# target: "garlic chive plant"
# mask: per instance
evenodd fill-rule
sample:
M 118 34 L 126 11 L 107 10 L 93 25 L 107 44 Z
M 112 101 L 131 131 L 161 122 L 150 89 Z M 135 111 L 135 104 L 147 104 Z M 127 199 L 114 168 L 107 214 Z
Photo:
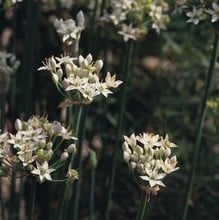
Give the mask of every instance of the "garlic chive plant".
M 77 59 L 66 55 L 59 57 L 55 57 L 53 56 L 47 59 L 43 66 L 37 70 L 48 70 L 51 74 L 54 82 L 58 90 L 64 97 L 65 101 L 60 104 L 60 107 L 69 106 L 76 104 L 89 104 L 93 101 L 96 96 L 102 95 L 106 97 L 113 92 L 112 91 L 111 88 L 116 88 L 123 82 L 119 80 L 116 80 L 116 76 L 108 72 L 104 80 L 100 79 L 100 72 L 103 67 L 103 63 L 102 59 L 94 61 L 91 54 L 84 57 L 80 55 Z
M 187 23 L 193 24 L 197 26 L 204 22 L 207 24 L 212 24 L 213 28 L 214 26 L 215 37 L 213 45 L 212 50 L 211 58 L 206 79 L 204 94 L 202 100 L 201 109 L 197 129 L 196 139 L 193 154 L 193 159 L 191 165 L 185 197 L 181 219 L 186 220 L 188 215 L 188 210 L 193 188 L 195 181 L 197 167 L 201 146 L 201 142 L 207 106 L 213 80 L 213 76 L 215 68 L 216 63 L 218 58 L 219 42 L 218 24 L 219 20 L 219 5 L 217 0 L 208 0 L 204 1 L 200 0 L 195 2 L 189 0 L 185 1 L 185 0 L 180 1 L 180 0 L 176 2 L 176 8 L 179 13 L 184 13 L 187 17 Z
M 177 166 L 177 157 L 172 155 L 172 149 L 177 147 L 177 145 L 169 141 L 168 134 L 163 138 L 162 136 L 149 133 L 144 133 L 137 135 L 133 134 L 129 137 L 124 135 L 124 141 L 122 146 L 123 152 L 123 157 L 133 172 L 133 174 L 137 183 L 140 187 L 142 191 L 141 203 L 144 203 L 143 208 L 141 204 L 139 206 L 137 219 L 143 219 L 146 204 L 150 199 L 151 195 L 156 195 L 160 189 L 161 186 L 165 187 L 163 180 L 166 175 L 171 173 L 179 169 Z
M 74 143 L 77 139 L 72 135 L 72 131 L 64 126 L 59 122 L 56 121 L 50 122 L 44 117 L 38 117 L 34 116 L 27 121 L 23 121 L 18 118 L 15 123 L 16 132 L 15 134 L 11 134 L 4 133 L 0 135 L 0 146 L 1 176 L 10 176 L 14 170 L 22 177 L 34 176 L 40 184 L 46 181 L 57 181 L 52 178 L 52 174 L 65 164 L 69 155 L 76 152 L 76 147 Z M 62 177 L 61 181 L 72 181 L 73 179 L 77 179 L 78 174 L 74 176 L 69 174 L 72 170 L 66 170 L 66 175 Z M 72 142 L 70 145 L 68 141 Z

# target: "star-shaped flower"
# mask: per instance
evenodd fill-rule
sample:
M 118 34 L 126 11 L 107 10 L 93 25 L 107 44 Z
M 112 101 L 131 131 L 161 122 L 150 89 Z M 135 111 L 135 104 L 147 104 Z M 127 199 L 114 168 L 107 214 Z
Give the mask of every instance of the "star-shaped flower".
M 40 182 L 41 183 L 42 183 L 46 180 L 47 180 L 51 181 L 52 179 L 51 175 L 49 174 L 52 173 L 54 170 L 55 172 L 55 169 L 49 168 L 48 162 L 46 161 L 41 164 L 38 162 L 36 162 L 37 168 L 34 169 L 30 172 L 33 174 L 38 175 Z

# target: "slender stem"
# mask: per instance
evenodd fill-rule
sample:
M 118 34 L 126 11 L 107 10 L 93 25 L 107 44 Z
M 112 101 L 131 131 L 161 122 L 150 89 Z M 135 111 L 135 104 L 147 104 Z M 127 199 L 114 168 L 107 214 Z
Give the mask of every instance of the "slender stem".
M 24 54 L 22 62 L 22 76 L 21 80 L 24 80 L 20 83 L 26 82 L 23 86 L 23 98 L 24 102 L 22 107 L 24 107 L 23 112 L 24 110 L 27 118 L 30 115 L 33 110 L 33 100 L 34 76 L 34 54 L 36 51 L 37 40 L 37 36 L 39 32 L 38 29 L 38 25 L 40 14 L 40 3 L 32 1 L 27 1 L 27 9 L 26 20 L 27 24 L 25 36 L 25 43 Z
M 1 219 L 4 220 L 5 220 L 5 208 L 4 201 L 2 195 L 2 180 L 0 177 L 0 201 L 1 205 L 0 203 L 1 207 L 0 205 L 1 209 Z
M 28 216 L 28 220 L 33 220 L 34 218 L 34 212 L 35 204 L 36 188 L 36 184 L 37 184 L 35 179 L 33 177 L 31 180 L 31 184 L 30 197 L 29 204 L 30 204 Z
M 146 208 L 147 200 L 148 200 L 147 193 L 145 191 L 141 191 L 141 196 L 138 207 L 137 215 L 136 220 L 143 220 L 144 218 Z
M 213 74 L 218 54 L 219 36 L 219 32 L 217 31 L 216 30 L 214 45 L 211 58 L 208 74 L 206 84 L 204 95 L 202 103 L 201 113 L 200 115 L 197 133 L 196 141 L 194 150 L 193 155 L 192 165 L 191 168 L 188 183 L 186 197 L 184 206 L 183 211 L 182 220 L 186 220 L 187 218 L 189 202 L 191 195 L 194 183 L 195 176 L 197 163 L 200 150 L 200 146 L 203 128 L 206 111 L 207 102 L 210 92 L 213 76 Z
M 65 186 L 63 194 L 62 194 L 59 212 L 58 217 L 59 220 L 61 220 L 64 218 L 62 217 L 66 215 L 67 204 L 66 206 L 66 198 L 70 189 L 71 185 L 71 184 L 66 183 Z M 80 105 L 78 109 L 76 109 L 75 128 L 74 126 L 75 136 L 79 138 L 81 130 L 81 125 L 83 121 L 83 118 L 84 106 Z M 73 167 L 74 159 L 74 155 L 73 153 L 70 159 L 70 163 L 71 167 Z M 78 144 L 78 148 L 80 146 L 79 142 Z M 80 170 L 79 168 L 79 173 L 81 176 Z M 78 153 L 82 152 L 82 150 Z M 79 179 L 78 182 L 80 179 L 79 177 Z
M 1 116 L 0 114 L 0 130 L 4 131 L 5 123 L 5 108 L 6 96 L 4 93 L 0 98 L 0 107 L 1 107 L 0 112 Z M 5 218 L 5 211 L 4 202 L 2 194 L 2 180 L 0 177 L 0 195 L 1 211 L 1 216 L 2 220 L 6 219 Z M 1 165 L 2 161 L 1 163 L 0 161 L 0 167 Z
M 86 112 L 87 109 L 83 109 L 83 114 L 81 119 L 82 119 L 79 125 L 80 125 L 78 131 L 78 150 L 79 148 L 78 157 L 78 170 L 80 177 L 76 183 L 76 189 L 73 204 L 73 220 L 78 220 L 79 206 L 81 190 L 82 178 L 83 165 L 82 154 L 83 150 L 83 146 L 82 144 L 85 130 Z
M 0 99 L 1 105 L 0 103 L 1 107 L 0 112 L 1 112 L 1 116 L 0 121 L 1 119 L 0 125 L 0 127 L 1 125 L 0 130 L 4 131 L 5 123 L 5 110 L 6 96 L 4 93 L 1 97 L 1 101 Z
M 16 171 L 12 171 L 11 183 L 10 188 L 10 196 L 9 211 L 9 219 L 13 219 L 13 216 L 18 213 L 17 210 L 18 212 L 17 199 L 15 189 L 16 173 Z
M 131 71 L 130 70 L 130 61 L 132 56 L 133 48 L 133 42 L 129 42 L 127 46 L 127 51 L 126 56 L 124 62 L 123 75 L 124 77 L 123 82 L 123 86 L 121 92 L 120 103 L 118 112 L 118 117 L 117 121 L 118 121 L 116 133 L 115 148 L 115 152 L 114 150 L 112 169 L 111 176 L 109 186 L 107 198 L 106 211 L 105 216 L 105 220 L 109 220 L 110 216 L 111 199 L 112 197 L 113 190 L 115 179 L 117 163 L 118 151 L 119 146 L 123 128 L 123 123 L 125 111 L 126 104 L 127 98 L 127 92 L 129 81 Z
M 72 127 L 72 106 L 69 106 L 68 109 L 68 126 Z
M 90 199 L 89 203 L 90 215 L 90 220 L 95 220 L 94 204 L 94 200 L 95 188 L 95 176 L 96 168 L 92 168 L 91 173 L 91 177 L 90 192 Z

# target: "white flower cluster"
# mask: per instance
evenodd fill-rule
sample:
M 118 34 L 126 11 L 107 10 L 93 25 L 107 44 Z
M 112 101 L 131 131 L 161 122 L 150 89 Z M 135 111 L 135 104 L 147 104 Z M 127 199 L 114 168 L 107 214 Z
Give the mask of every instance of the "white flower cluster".
M 129 39 L 136 40 L 140 37 L 147 32 L 147 24 L 152 24 L 150 27 L 154 29 L 159 33 L 161 29 L 166 29 L 166 25 L 169 21 L 169 18 L 166 13 L 168 9 L 168 3 L 164 0 L 151 0 L 144 1 L 124 0 L 113 0 L 109 11 L 105 11 L 104 15 L 100 20 L 111 22 L 116 26 L 118 26 L 121 30 L 118 31 L 119 34 L 122 35 L 125 42 L 129 40 Z
M 168 10 L 168 5 L 165 1 L 161 1 L 160 0 L 156 1 L 152 1 L 152 2 L 149 7 L 149 16 L 151 17 L 152 23 L 152 28 L 156 30 L 157 33 L 160 33 L 160 30 L 165 30 L 166 28 L 166 26 L 169 21 L 169 17 L 165 14 Z
M 185 12 L 185 13 L 188 18 L 187 22 L 190 23 L 194 23 L 192 24 L 198 25 L 200 22 L 201 21 L 210 19 L 212 23 L 217 22 L 219 19 L 219 5 L 217 1 L 206 1 L 205 5 L 201 0 L 200 3 L 195 5 L 191 5 L 186 3 L 188 2 L 184 0 L 176 5 L 180 13 Z M 211 7 L 208 6 L 211 5 Z
M 14 54 L 7 53 L 3 51 L 0 51 L 0 94 L 4 94 L 7 93 L 9 87 L 10 79 L 11 75 L 16 71 L 20 64 L 20 62 L 16 60 L 16 58 Z
M 87 104 L 91 103 L 96 96 L 101 95 L 108 97 L 108 94 L 111 94 L 113 92 L 109 88 L 116 88 L 123 82 L 119 80 L 116 80 L 116 76 L 112 75 L 108 72 L 106 76 L 104 81 L 100 79 L 100 72 L 103 66 L 103 61 L 101 60 L 93 61 L 92 55 L 90 54 L 85 57 L 80 55 L 77 59 L 67 56 L 57 57 L 53 57 L 48 58 L 44 64 L 45 65 L 37 70 L 48 70 L 52 75 L 53 80 L 56 84 L 57 88 L 60 92 L 66 99 L 65 105 L 67 106 L 76 103 L 80 103 Z
M 5 176 L 10 175 L 10 170 L 14 169 L 20 172 L 25 175 L 33 175 L 38 177 L 40 184 L 46 180 L 52 181 L 51 173 L 63 165 L 65 160 L 67 159 L 70 153 L 74 153 L 76 151 L 76 147 L 74 143 L 66 145 L 68 147 L 63 147 L 62 143 L 66 140 L 71 140 L 73 141 L 77 139 L 72 136 L 72 131 L 68 128 L 64 127 L 60 122 L 54 121 L 51 124 L 46 118 L 34 116 L 27 121 L 22 121 L 18 118 L 15 123 L 15 127 L 17 131 L 16 134 L 10 134 L 4 133 L 0 135 L 0 159 L 1 163 L 0 170 L 2 175 L 4 174 Z
M 166 135 L 164 139 L 162 136 L 156 135 L 149 133 L 143 133 L 138 135 L 132 134 L 130 137 L 124 136 L 124 142 L 122 146 L 123 150 L 123 157 L 126 162 L 130 165 L 131 169 L 135 171 L 134 174 L 142 180 L 146 181 L 146 185 L 143 186 L 147 189 L 159 188 L 159 186 L 165 186 L 162 180 L 166 175 L 178 169 L 177 164 L 177 160 L 176 156 L 171 156 L 171 149 L 178 146 L 169 141 L 168 135 Z
M 56 19 L 54 23 L 56 29 L 58 34 L 62 37 L 62 41 L 68 45 L 70 45 L 72 44 L 74 40 L 79 40 L 81 35 L 81 33 L 85 28 L 85 20 L 84 15 L 82 11 L 81 11 L 77 13 L 76 17 L 76 21 L 72 19 L 65 19 L 67 20 L 60 19 Z

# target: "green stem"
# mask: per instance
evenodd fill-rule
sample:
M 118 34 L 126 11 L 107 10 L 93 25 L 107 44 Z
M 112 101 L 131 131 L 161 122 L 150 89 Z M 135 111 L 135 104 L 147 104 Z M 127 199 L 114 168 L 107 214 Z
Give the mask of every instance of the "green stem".
M 72 219 L 74 220 L 78 220 L 79 205 L 80 199 L 81 189 L 82 179 L 83 161 L 82 155 L 83 149 L 83 145 L 82 145 L 85 129 L 85 125 L 87 109 L 84 108 L 83 111 L 82 117 L 79 125 L 78 132 L 78 152 L 78 171 L 80 176 L 76 183 L 76 189 L 73 202 L 73 213 Z
M 24 54 L 22 62 L 22 74 L 21 83 L 26 82 L 26 83 L 21 85 L 23 85 L 23 98 L 24 102 L 23 104 L 24 110 L 27 118 L 32 112 L 33 110 L 33 103 L 34 103 L 33 99 L 34 77 L 34 54 L 36 51 L 37 40 L 37 36 L 39 32 L 38 30 L 38 26 L 40 14 L 40 3 L 32 1 L 27 1 L 27 9 L 26 20 L 27 24 L 25 36 L 25 43 Z
M 0 110 L 1 114 L 0 121 L 1 119 L 0 125 L 0 127 L 1 125 L 0 130 L 2 130 L 2 133 L 4 131 L 5 123 L 5 110 L 6 96 L 4 93 L 1 97 L 1 101 L 0 99 L 1 105 L 0 103 L 1 107 L 1 109 Z
M 127 98 L 127 91 L 131 72 L 130 70 L 130 66 L 133 49 L 133 42 L 129 42 L 127 46 L 127 51 L 126 56 L 124 61 L 123 76 L 123 85 L 122 87 L 120 101 L 118 117 L 117 121 L 118 121 L 116 133 L 115 148 L 115 152 L 114 150 L 112 169 L 111 176 L 109 186 L 107 198 L 106 211 L 105 216 L 105 220 L 109 220 L 110 216 L 111 201 L 113 190 L 115 179 L 117 163 L 118 151 L 123 129 L 123 123 Z
M 74 129 L 76 138 L 77 137 L 80 138 L 81 126 L 83 122 L 84 112 L 84 106 L 80 105 L 78 109 L 76 109 L 75 125 Z M 66 215 L 66 211 L 67 207 L 66 202 L 66 198 L 69 192 L 71 185 L 72 184 L 66 183 L 65 186 L 64 191 L 61 198 L 60 207 L 58 216 L 58 220 L 61 220 L 65 218 L 62 218 Z M 73 167 L 74 159 L 74 153 L 73 153 L 70 159 L 70 163 L 71 167 Z M 78 147 L 80 147 L 80 145 L 78 142 Z M 79 173 L 81 176 L 80 170 L 79 168 Z M 83 151 L 79 149 L 80 152 L 79 153 Z M 80 179 L 79 177 L 79 179 L 78 182 Z
M 90 215 L 90 220 L 95 220 L 94 204 L 95 187 L 95 176 L 96 168 L 92 168 L 91 173 L 91 177 L 90 192 L 90 199 L 89 203 Z
M 12 171 L 11 183 L 10 188 L 10 196 L 9 211 L 9 219 L 13 219 L 14 217 L 18 212 L 17 199 L 15 189 L 16 173 L 16 171 Z
M 143 220 L 144 218 L 146 208 L 147 200 L 148 200 L 147 193 L 145 191 L 141 191 L 141 196 L 138 207 L 137 215 L 136 220 Z
M 4 201 L 2 195 L 2 180 L 0 177 L 0 201 L 1 205 L 0 203 L 1 207 L 0 205 L 1 209 L 1 219 L 4 220 L 5 220 L 5 206 Z
M 35 178 L 32 177 L 31 182 L 30 197 L 29 204 L 30 204 L 28 216 L 28 220 L 34 220 L 34 212 L 35 204 L 36 188 L 36 183 L 37 185 Z
M 0 130 L 4 131 L 5 123 L 5 108 L 6 96 L 7 95 L 3 94 L 2 95 L 0 98 L 0 108 L 1 106 L 0 111 L 1 115 L 0 116 Z M 0 177 L 0 195 L 1 211 L 1 216 L 2 220 L 6 219 L 5 218 L 5 209 L 4 202 L 2 194 L 2 182 Z M 1 163 L 0 161 L 0 167 L 1 165 L 2 161 Z
M 202 103 L 201 114 L 199 120 L 198 128 L 195 146 L 193 154 L 192 166 L 190 172 L 187 189 L 186 197 L 184 206 L 183 211 L 182 220 L 186 220 L 187 218 L 189 202 L 191 195 L 194 183 L 195 176 L 198 158 L 200 150 L 200 146 L 203 128 L 206 111 L 207 102 L 210 92 L 213 76 L 213 74 L 215 66 L 217 60 L 218 52 L 219 36 L 219 32 L 217 31 L 216 30 L 214 45 L 211 58 L 208 74 L 206 84 L 204 95 Z
M 72 127 L 72 106 L 69 106 L 68 109 L 68 126 Z

